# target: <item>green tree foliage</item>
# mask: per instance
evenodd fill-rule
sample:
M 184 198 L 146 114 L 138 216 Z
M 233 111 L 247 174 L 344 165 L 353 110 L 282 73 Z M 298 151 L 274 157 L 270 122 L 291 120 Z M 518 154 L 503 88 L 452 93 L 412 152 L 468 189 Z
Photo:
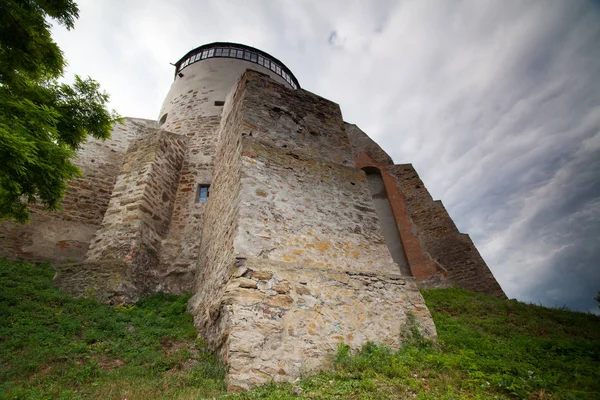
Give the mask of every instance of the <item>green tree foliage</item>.
M 28 205 L 38 202 L 50 210 L 58 210 L 67 188 L 67 181 L 79 175 L 80 171 L 73 162 L 77 149 L 85 142 L 88 135 L 100 139 L 109 138 L 112 123 L 120 119 L 116 112 L 107 110 L 108 95 L 100 90 L 99 85 L 90 78 L 82 79 L 78 75 L 72 85 L 57 82 L 64 72 L 66 63 L 60 49 L 51 37 L 49 19 L 53 19 L 68 29 L 72 29 L 78 16 L 78 8 L 73 0 L 1 0 L 0 5 L 0 219 L 12 219 L 22 223 L 29 219 Z

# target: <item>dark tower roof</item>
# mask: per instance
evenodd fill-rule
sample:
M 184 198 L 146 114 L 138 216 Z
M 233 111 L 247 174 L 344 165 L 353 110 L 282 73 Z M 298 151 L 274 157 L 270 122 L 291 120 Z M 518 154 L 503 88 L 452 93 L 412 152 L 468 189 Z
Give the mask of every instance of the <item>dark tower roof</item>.
M 209 58 L 221 57 L 241 59 L 242 60 L 255 63 L 273 71 L 284 79 L 295 89 L 300 88 L 299 82 L 289 68 L 276 58 L 265 52 L 250 46 L 236 43 L 224 42 L 215 42 L 200 46 L 190 51 L 175 63 L 176 68 L 175 75 L 189 65 Z

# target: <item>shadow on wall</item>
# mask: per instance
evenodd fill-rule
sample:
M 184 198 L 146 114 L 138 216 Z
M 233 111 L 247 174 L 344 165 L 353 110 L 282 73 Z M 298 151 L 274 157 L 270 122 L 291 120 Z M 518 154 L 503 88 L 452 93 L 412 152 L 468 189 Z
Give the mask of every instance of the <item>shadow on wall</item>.
M 392 210 L 382 176 L 378 168 L 372 167 L 361 168 L 366 174 L 369 187 L 377 215 L 379 220 L 380 226 L 384 235 L 385 241 L 394 261 L 399 265 L 401 274 L 405 276 L 410 276 L 412 275 L 408 264 L 394 215 Z

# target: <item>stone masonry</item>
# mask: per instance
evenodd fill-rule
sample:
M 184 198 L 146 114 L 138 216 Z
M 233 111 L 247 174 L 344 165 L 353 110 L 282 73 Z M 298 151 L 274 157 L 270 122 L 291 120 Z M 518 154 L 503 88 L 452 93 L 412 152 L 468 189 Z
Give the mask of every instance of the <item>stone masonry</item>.
M 214 348 L 219 350 L 229 366 L 229 384 L 231 389 L 244 389 L 273 380 L 288 381 L 326 366 L 339 343 L 344 342 L 356 348 L 368 341 L 383 342 L 394 348 L 400 345 L 402 328 L 408 323 L 410 314 L 415 315 L 425 336 L 435 338 L 435 328 L 413 279 L 402 275 L 387 250 L 364 173 L 353 166 L 351 151 L 339 108 L 336 104 L 307 92 L 290 90 L 280 85 L 273 85 L 269 77 L 248 70 L 238 85 L 223 116 L 217 153 L 212 197 L 207 207 L 200 255 L 198 283 L 190 308 L 201 335 Z M 327 157 L 334 150 L 338 157 Z
M 72 182 L 60 213 L 35 208 L 29 225 L 0 222 L 0 255 L 11 259 L 50 260 L 56 269 L 55 284 L 79 296 L 93 297 L 110 304 L 131 303 L 152 292 L 194 293 L 188 305 L 200 335 L 228 364 L 228 388 L 240 391 L 269 381 L 286 382 L 328 366 L 340 342 L 358 348 L 370 340 L 398 348 L 409 325 L 415 321 L 424 336 L 435 340 L 436 330 L 418 287 L 457 287 L 506 297 L 468 236 L 459 232 L 440 201 L 433 200 L 411 164 L 395 165 L 390 157 L 356 125 L 344 123 L 339 105 L 300 88 L 295 76 L 279 60 L 257 49 L 233 43 L 212 43 L 193 50 L 176 63 L 176 77 L 156 121 L 126 118 L 123 125 L 115 125 L 110 141 L 89 141 L 80 151 L 77 162 L 84 175 Z
M 90 137 L 80 150 L 77 163 L 84 176 L 70 181 L 68 192 L 62 203 L 62 210 L 58 212 L 49 212 L 39 208 L 32 209 L 30 223 L 23 226 L 17 225 L 7 221 L 0 223 L 0 255 L 12 259 L 22 259 L 30 261 L 40 261 L 49 260 L 55 263 L 71 263 L 83 260 L 95 233 L 99 229 L 109 204 L 118 175 L 130 142 L 138 136 L 150 135 L 157 127 L 156 121 L 129 118 L 125 118 L 124 123 L 114 125 L 111 139 L 103 142 Z

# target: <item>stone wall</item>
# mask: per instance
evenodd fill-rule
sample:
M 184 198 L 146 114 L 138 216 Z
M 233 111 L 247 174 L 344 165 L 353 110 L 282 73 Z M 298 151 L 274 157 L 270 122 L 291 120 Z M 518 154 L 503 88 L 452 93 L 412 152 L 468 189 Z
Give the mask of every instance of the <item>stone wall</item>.
M 434 201 L 413 167 L 409 163 L 388 168 L 389 173 L 395 175 L 398 186 L 406 198 L 407 213 L 413 224 L 413 228 L 420 240 L 423 249 L 446 272 L 445 276 L 424 274 L 419 286 L 426 287 L 444 287 L 454 285 L 469 290 L 486 293 L 501 298 L 507 298 L 468 235 L 460 233 L 443 205 L 441 201 Z M 417 276 L 422 271 L 414 271 Z
M 127 260 L 142 248 L 147 252 L 157 255 L 161 239 L 168 229 L 176 187 L 183 158 L 186 138 L 164 131 L 156 131 L 152 134 L 138 139 L 131 144 L 127 153 L 113 192 L 111 200 L 102 224 L 85 259 L 91 261 L 113 259 Z
M 308 158 L 320 159 L 347 166 L 355 166 L 348 137 L 344 130 L 344 125 L 339 106 L 333 102 L 304 90 L 292 90 L 269 79 L 261 79 L 251 82 L 256 89 L 247 94 L 245 100 L 247 108 L 256 111 L 249 113 L 245 116 L 242 135 L 256 139 L 265 144 L 291 154 Z
M 385 242 L 391 254 L 394 261 L 400 266 L 400 270 L 403 275 L 408 276 L 412 275 L 407 261 L 399 231 L 397 225 L 385 186 L 385 183 L 379 170 L 367 168 L 365 171 L 367 175 L 367 179 L 375 208 L 385 238 Z
M 79 295 L 90 296 L 112 304 L 137 301 L 142 296 L 161 289 L 168 280 L 160 278 L 157 264 L 161 241 L 168 229 L 176 187 L 185 151 L 186 138 L 167 132 L 156 130 L 150 134 L 136 139 L 130 144 L 101 227 L 95 235 L 84 262 L 76 264 L 56 266 L 55 285 Z M 168 291 L 177 292 L 177 288 L 168 288 Z
M 240 129 L 242 122 L 242 104 L 240 99 L 245 91 L 245 80 L 239 86 L 232 88 L 227 98 L 218 133 L 218 144 L 215 157 L 215 167 L 210 196 L 205 212 L 197 271 L 195 293 L 189 302 L 188 309 L 194 316 L 194 322 L 201 337 L 206 340 L 212 349 L 219 349 L 225 357 L 228 352 L 224 345 L 230 320 L 228 313 L 223 310 L 223 296 L 226 284 L 234 271 L 236 264 L 236 255 L 234 249 L 234 238 L 236 234 L 239 214 L 241 165 L 241 155 L 242 151 Z
M 69 189 L 62 203 L 62 210 L 55 212 L 50 212 L 38 207 L 32 207 L 31 221 L 23 226 L 6 221 L 0 224 L 0 255 L 12 259 L 23 259 L 29 261 L 73 262 L 83 260 L 94 234 L 99 227 L 106 212 L 116 179 L 122 165 L 125 153 L 131 140 L 136 137 L 146 135 L 155 128 L 156 122 L 143 119 L 125 118 L 123 124 L 115 124 L 109 140 L 103 141 L 91 138 L 82 147 L 75 162 L 82 171 L 82 176 L 69 182 Z
M 189 139 L 185 160 L 182 168 L 175 198 L 175 202 L 168 233 L 163 241 L 160 257 L 161 269 L 167 271 L 175 271 L 179 274 L 186 275 L 189 282 L 193 282 L 196 265 L 198 259 L 203 221 L 203 215 L 207 204 L 196 202 L 199 184 L 208 184 L 212 183 L 213 158 L 216 148 L 220 120 L 220 116 L 212 117 L 196 118 L 194 123 L 190 123 L 186 135 Z
M 167 232 L 184 155 L 187 138 L 167 132 L 157 130 L 151 134 L 138 138 L 130 144 L 101 227 L 97 232 L 86 256 L 85 262 L 78 267 L 80 271 L 70 268 L 58 268 L 55 281 L 60 287 L 72 288 L 71 281 L 83 273 L 91 274 L 99 268 L 97 263 L 114 262 L 109 265 L 120 265 L 124 275 L 133 274 L 127 270 L 131 269 L 140 277 L 133 285 L 136 289 L 119 290 L 118 299 L 113 300 L 109 289 L 100 288 L 94 283 L 94 290 L 99 293 L 97 297 L 113 302 L 134 301 L 145 293 L 158 290 L 158 258 L 161 242 Z M 79 290 L 85 289 L 85 284 L 78 281 Z M 177 286 L 166 290 L 177 293 Z M 168 280 L 160 279 L 163 286 L 168 284 Z
M 401 240 L 404 252 L 411 274 L 417 281 L 428 280 L 435 277 L 444 282 L 446 278 L 446 273 L 442 266 L 433 259 L 424 249 L 420 239 L 416 234 L 414 224 L 407 210 L 406 197 L 398 185 L 396 176 L 390 173 L 387 168 L 394 168 L 393 160 L 377 144 L 355 125 L 345 124 L 349 136 L 355 162 L 356 168 L 375 168 L 381 174 L 388 198 Z
M 239 268 L 227 284 L 222 303 L 230 321 L 225 353 L 228 366 L 228 388 L 235 391 L 270 382 L 292 382 L 297 378 L 330 367 L 338 346 L 343 342 L 355 349 L 370 341 L 385 344 L 391 348 L 398 348 L 404 338 L 404 333 L 410 328 L 411 314 L 418 322 L 418 326 L 425 337 L 436 338 L 435 328 L 428 310 L 418 289 L 413 280 L 396 274 L 379 274 L 363 272 L 338 271 L 325 268 L 315 268 L 305 265 L 250 258 Z
M 345 129 L 349 138 L 353 156 L 357 164 L 369 164 L 373 166 L 381 166 L 392 165 L 394 164 L 392 159 L 382 148 L 357 126 L 353 124 L 345 123 Z M 357 167 L 362 168 L 362 165 Z
M 329 269 L 389 273 L 399 273 L 399 267 L 393 263 L 382 234 L 364 173 L 360 170 L 318 159 L 300 157 L 262 143 L 256 139 L 244 138 L 243 143 L 244 150 L 242 184 L 242 202 L 244 206 L 240 211 L 240 229 L 235 243 L 240 257 L 258 257 L 317 266 Z
M 249 70 L 228 99 L 221 127 L 211 196 L 207 205 L 201 249 L 197 292 L 190 302 L 190 309 L 200 333 L 212 348 L 219 349 L 229 367 L 228 380 L 230 390 L 239 390 L 270 381 L 291 381 L 303 374 L 325 367 L 342 340 L 356 348 L 370 340 L 397 347 L 401 341 L 402 328 L 413 313 L 426 337 L 435 337 L 435 328 L 413 279 L 402 277 L 385 244 L 364 172 L 346 165 L 352 163 L 351 153 L 338 106 L 306 92 L 286 89 L 258 73 Z M 287 109 L 273 110 L 278 97 Z

